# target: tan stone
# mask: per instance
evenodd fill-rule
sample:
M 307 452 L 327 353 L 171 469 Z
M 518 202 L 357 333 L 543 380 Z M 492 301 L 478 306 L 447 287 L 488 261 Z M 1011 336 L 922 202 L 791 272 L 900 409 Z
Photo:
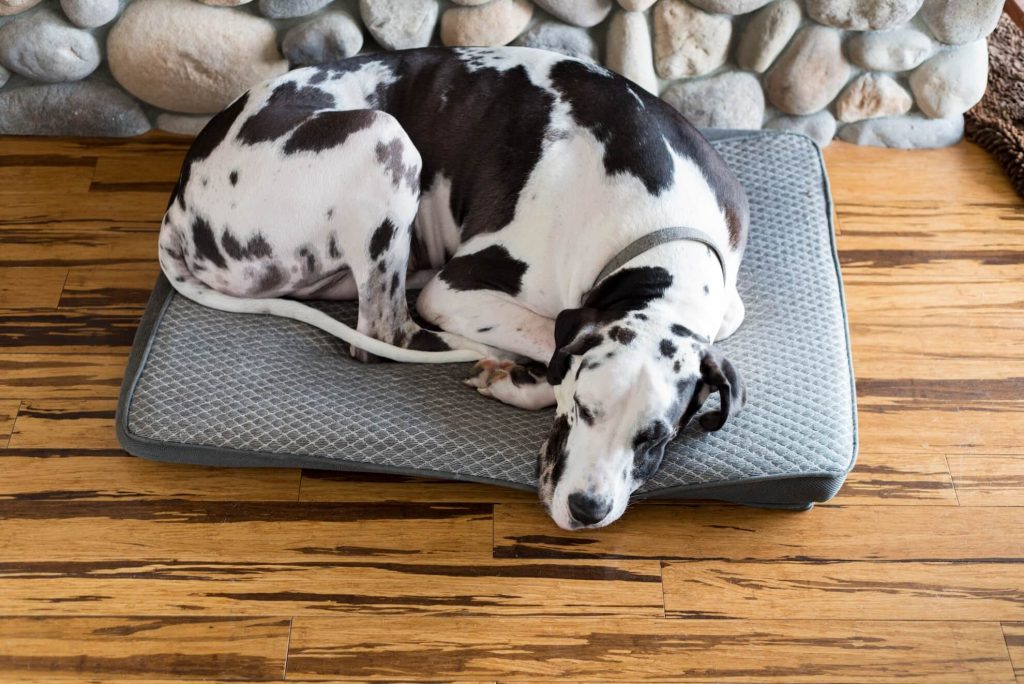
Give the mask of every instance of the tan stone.
M 652 46 L 647 18 L 643 13 L 618 11 L 609 24 L 607 38 L 606 67 L 628 78 L 653 94 L 658 95 L 658 82 L 653 66 Z
M 905 114 L 911 109 L 913 102 L 911 95 L 905 89 L 889 76 L 878 74 L 864 74 L 856 79 L 845 89 L 836 102 L 836 115 L 841 122 L 852 122 L 872 118 Z
M 712 71 L 725 63 L 732 30 L 732 22 L 729 16 L 709 14 L 698 9 L 684 0 L 660 0 L 654 8 L 655 50 L 655 67 L 659 76 L 666 79 L 674 79 L 705 74 Z
M 0 0 L 0 16 L 4 16 L 16 14 L 31 8 L 40 3 L 42 0 Z
M 850 68 L 842 53 L 840 32 L 823 26 L 809 25 L 800 30 L 783 52 L 765 78 L 765 92 L 770 102 L 784 113 L 798 115 L 812 114 L 822 109 L 836 97 L 849 78 Z
M 450 7 L 443 13 L 441 21 L 441 40 L 445 46 L 501 46 L 510 43 L 525 29 L 533 13 L 533 5 L 527 0 L 492 0 L 489 3 L 474 7 Z

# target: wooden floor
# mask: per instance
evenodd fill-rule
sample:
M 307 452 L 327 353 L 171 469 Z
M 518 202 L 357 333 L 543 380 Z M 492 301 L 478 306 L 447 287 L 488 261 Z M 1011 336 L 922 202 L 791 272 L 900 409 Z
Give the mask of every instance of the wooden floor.
M 860 463 L 837 498 L 806 513 L 771 512 L 719 505 L 639 504 L 607 531 L 568 534 L 556 529 L 530 495 L 482 486 L 292 470 L 221 470 L 150 463 L 119 452 L 113 429 L 115 399 L 135 326 L 156 272 L 157 225 L 186 146 L 180 139 L 151 136 L 134 142 L 0 139 L 0 680 L 172 681 L 386 679 L 857 682 L 1024 682 L 1024 207 L 993 162 L 969 143 L 938 151 L 898 152 L 835 144 L 826 151 L 837 207 L 858 381 L 862 436 Z

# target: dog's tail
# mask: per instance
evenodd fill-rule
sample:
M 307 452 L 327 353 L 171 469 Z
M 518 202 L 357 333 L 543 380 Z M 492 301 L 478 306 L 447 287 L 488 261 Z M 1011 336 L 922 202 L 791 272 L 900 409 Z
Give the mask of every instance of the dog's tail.
M 161 269 L 175 290 L 184 297 L 197 303 L 223 312 L 272 315 L 304 322 L 371 354 L 399 362 L 416 363 L 450 363 L 476 361 L 484 355 L 474 350 L 427 351 L 415 350 L 396 346 L 371 337 L 302 302 L 281 298 L 250 298 L 238 297 L 220 292 L 210 287 L 194 275 L 189 268 L 179 245 L 175 244 L 170 232 L 165 228 L 161 233 L 159 256 Z

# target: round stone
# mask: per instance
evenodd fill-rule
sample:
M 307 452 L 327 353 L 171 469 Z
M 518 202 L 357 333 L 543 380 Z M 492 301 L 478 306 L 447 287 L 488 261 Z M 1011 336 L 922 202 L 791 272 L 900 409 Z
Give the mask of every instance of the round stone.
M 913 28 L 904 28 L 891 31 L 857 33 L 848 38 L 846 45 L 847 55 L 852 63 L 867 70 L 889 72 L 903 71 L 915 68 L 932 54 L 934 47 L 933 40 L 923 32 Z
M 988 75 L 988 50 L 986 41 L 982 39 L 947 52 L 943 52 L 930 59 L 910 74 L 909 82 L 919 108 L 931 118 L 947 118 L 965 112 L 976 104 L 984 94 Z
M 536 4 L 546 11 L 564 22 L 583 27 L 593 27 L 600 23 L 608 16 L 613 4 L 613 0 L 535 0 Z
M 360 0 L 359 6 L 363 23 L 379 44 L 386 49 L 395 50 L 424 47 L 430 42 L 439 12 L 439 4 L 437 0 Z
M 0 0 L 0 16 L 4 16 L 17 14 L 39 4 L 42 0 Z
M 622 8 L 627 11 L 634 11 L 643 12 L 650 8 L 656 0 L 617 0 Z
M 7 69 L 0 65 L 0 89 L 6 84 L 10 77 L 10 73 Z
M 204 4 L 213 6 L 230 7 L 238 6 L 252 2 L 252 0 L 198 0 Z
M 35 80 L 50 83 L 81 80 L 90 74 L 100 65 L 101 57 L 98 42 L 90 33 L 72 26 L 54 12 L 46 9 L 13 20 L 0 27 L 0 61 L 13 72 Z
M 521 46 L 547 50 L 582 59 L 594 61 L 598 60 L 598 49 L 593 39 L 585 29 L 552 21 L 548 21 L 536 25 L 517 39 L 516 44 Z
M 60 5 L 66 17 L 74 24 L 83 28 L 94 28 L 108 23 L 116 17 L 120 9 L 118 0 L 61 0 Z
M 777 108 L 786 114 L 803 115 L 812 114 L 822 109 L 836 97 L 849 78 L 850 68 L 842 53 L 840 32 L 821 26 L 808 25 L 799 31 L 768 73 L 765 80 L 765 90 L 769 101 Z
M 798 0 L 779 0 L 765 7 L 752 16 L 739 41 L 736 54 L 736 61 L 741 68 L 759 73 L 767 70 L 793 36 L 801 23 L 802 14 Z
M 764 128 L 797 132 L 812 138 L 821 147 L 828 146 L 836 134 L 837 123 L 830 111 L 824 110 L 815 114 L 806 116 L 783 116 L 773 119 Z
M 150 129 L 150 124 L 138 103 L 119 88 L 93 80 L 81 82 L 53 84 L 21 87 L 0 93 L 0 134 L 33 135 L 122 137 L 142 134 Z
M 923 0 L 807 0 L 806 9 L 811 18 L 824 25 L 851 30 L 883 30 L 899 26 L 909 21 L 921 7 Z
M 486 46 L 490 47 L 506 45 L 516 38 L 525 29 L 533 13 L 533 5 L 527 0 L 492 0 L 488 3 L 477 7 L 450 7 L 443 13 L 441 21 L 441 40 L 445 46 Z
M 944 119 L 931 119 L 913 114 L 898 117 L 871 119 L 845 125 L 840 130 L 838 136 L 842 140 L 860 145 L 909 149 L 910 148 L 929 148 L 949 146 L 959 141 L 963 135 L 963 116 L 959 115 Z
M 654 9 L 655 53 L 655 67 L 660 77 L 670 80 L 709 73 L 725 63 L 732 32 L 732 20 L 727 16 L 709 14 L 696 8 L 684 0 L 660 0 Z
M 252 86 L 288 71 L 288 64 L 278 52 L 274 27 L 264 19 L 242 12 L 227 11 L 186 0 L 134 0 L 108 35 L 107 50 L 110 70 L 117 81 L 139 99 L 166 110 L 188 113 L 216 113 Z
M 363 45 L 363 34 L 355 20 L 345 12 L 334 11 L 323 14 L 289 29 L 282 40 L 282 51 L 291 64 L 303 66 L 340 60 L 357 54 Z
M 733 71 L 705 78 L 680 81 L 672 85 L 663 93 L 662 98 L 698 127 L 737 129 L 760 129 L 764 118 L 765 104 L 763 92 L 756 76 L 745 72 Z
M 456 4 L 464 6 L 478 6 L 491 1 L 489 0 L 451 0 Z
M 987 36 L 996 27 L 1005 4 L 1003 0 L 925 0 L 921 13 L 922 18 L 935 37 L 943 43 L 958 45 L 974 41 Z
M 905 89 L 889 76 L 880 74 L 863 74 L 852 81 L 846 88 L 836 101 L 836 117 L 843 122 L 850 122 L 873 118 L 899 115 L 907 113 L 913 105 L 913 99 Z
M 198 134 L 206 125 L 212 117 L 205 115 L 192 115 L 163 112 L 157 115 L 156 122 L 156 126 L 161 130 L 179 135 L 194 136 Z
M 275 19 L 299 17 L 308 15 L 328 5 L 333 0 L 259 0 L 259 11 L 263 16 Z
M 649 92 L 656 95 L 658 91 L 658 82 L 653 65 L 653 53 L 647 17 L 643 13 L 618 11 L 608 25 L 606 52 L 606 67 L 630 79 Z
M 704 10 L 712 13 L 727 14 L 735 15 L 748 13 L 759 9 L 772 0 L 692 0 L 693 4 Z

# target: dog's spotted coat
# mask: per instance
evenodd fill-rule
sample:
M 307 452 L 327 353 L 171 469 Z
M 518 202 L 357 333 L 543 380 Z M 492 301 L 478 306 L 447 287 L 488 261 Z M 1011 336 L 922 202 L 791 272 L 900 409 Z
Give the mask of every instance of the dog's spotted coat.
M 748 209 L 742 188 L 707 142 L 671 108 L 627 80 L 592 64 L 548 52 L 523 48 L 415 50 L 364 56 L 329 65 L 300 69 L 251 90 L 214 118 L 191 146 L 159 235 L 161 266 L 180 293 L 217 308 L 274 313 L 279 298 L 359 299 L 358 330 L 399 348 L 428 351 L 471 349 L 496 357 L 480 363 L 469 383 L 490 397 L 531 410 L 556 404 L 555 423 L 537 461 L 540 496 L 555 521 L 565 529 L 605 525 L 622 515 L 631 492 L 657 471 L 666 445 L 714 390 L 722 396 L 721 410 L 703 415 L 703 426 L 716 430 L 744 404 L 745 392 L 736 371 L 711 343 L 738 328 L 744 314 L 735 281 L 746 240 Z M 682 241 L 665 243 L 642 253 L 593 287 L 601 269 L 629 243 L 662 227 L 692 225 L 715 237 L 724 248 L 725 268 L 705 244 Z M 418 323 L 406 305 L 407 278 L 425 285 L 417 301 Z

